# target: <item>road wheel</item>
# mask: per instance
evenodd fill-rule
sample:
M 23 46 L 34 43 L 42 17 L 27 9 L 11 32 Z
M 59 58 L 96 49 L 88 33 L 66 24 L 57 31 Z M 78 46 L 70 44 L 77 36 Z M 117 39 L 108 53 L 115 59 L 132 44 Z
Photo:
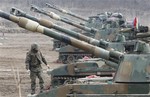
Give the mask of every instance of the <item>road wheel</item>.
M 76 58 L 76 60 L 81 59 L 84 57 L 82 55 L 78 55 Z
M 58 79 L 53 79 L 51 83 L 52 87 L 56 87 L 60 85 L 61 85 L 60 80 Z
M 54 50 L 55 49 L 60 47 L 59 44 L 60 43 L 55 42 L 53 45 Z
M 61 43 L 60 47 L 62 47 L 66 46 L 66 44 L 62 42 Z
M 67 60 L 68 63 L 74 63 L 75 61 L 75 57 L 72 55 L 68 55 Z
M 66 56 L 64 55 L 60 55 L 59 58 L 60 62 L 65 64 L 66 60 Z

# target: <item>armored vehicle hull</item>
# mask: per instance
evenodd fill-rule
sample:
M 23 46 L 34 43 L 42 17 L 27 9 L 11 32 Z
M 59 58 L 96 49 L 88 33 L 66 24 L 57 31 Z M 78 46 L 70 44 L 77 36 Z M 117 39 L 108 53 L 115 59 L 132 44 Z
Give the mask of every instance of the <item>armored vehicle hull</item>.
M 148 94 L 149 92 L 149 87 L 148 85 L 138 84 L 123 84 L 111 83 L 113 84 L 106 83 L 96 84 L 95 83 L 91 84 L 86 84 L 82 83 L 84 84 L 72 84 L 74 85 L 69 84 L 64 86 L 60 86 L 59 88 L 50 89 L 52 90 L 39 94 L 38 94 L 34 96 L 27 96 L 30 97 L 149 97 L 150 95 Z

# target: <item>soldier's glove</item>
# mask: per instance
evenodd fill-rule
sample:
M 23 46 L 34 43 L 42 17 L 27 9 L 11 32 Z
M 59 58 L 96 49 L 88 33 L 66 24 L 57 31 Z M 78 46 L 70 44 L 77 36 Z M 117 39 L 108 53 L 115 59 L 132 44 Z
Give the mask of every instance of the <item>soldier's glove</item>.
M 47 65 L 47 68 L 50 69 L 50 67 L 51 66 Z
M 30 70 L 27 70 L 27 73 L 30 74 Z
M 26 70 L 29 70 L 29 64 L 26 64 Z

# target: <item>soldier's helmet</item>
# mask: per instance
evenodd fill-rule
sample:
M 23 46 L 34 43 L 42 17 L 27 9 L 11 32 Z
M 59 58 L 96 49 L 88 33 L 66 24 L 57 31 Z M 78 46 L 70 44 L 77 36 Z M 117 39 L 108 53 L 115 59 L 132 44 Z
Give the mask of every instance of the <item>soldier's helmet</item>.
M 38 51 L 39 49 L 39 48 L 38 44 L 34 43 L 31 45 L 31 50 Z

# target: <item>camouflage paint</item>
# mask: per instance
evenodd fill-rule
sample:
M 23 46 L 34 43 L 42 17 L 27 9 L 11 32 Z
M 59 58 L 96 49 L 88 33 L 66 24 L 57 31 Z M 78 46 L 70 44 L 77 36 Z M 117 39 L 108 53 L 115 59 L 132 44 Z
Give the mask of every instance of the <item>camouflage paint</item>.
M 96 97 L 102 97 L 100 95 L 105 94 L 105 95 L 108 95 L 111 94 L 111 96 L 110 97 L 112 96 L 113 97 L 113 94 L 115 94 L 115 96 L 114 97 L 124 97 L 124 96 L 121 95 L 127 95 L 125 97 L 138 97 L 136 96 L 138 94 L 138 95 L 145 94 L 146 96 L 139 96 L 139 97 L 148 97 L 149 95 L 148 93 L 149 93 L 149 88 L 148 85 L 143 85 L 143 84 L 115 84 L 116 83 L 108 84 L 108 83 L 100 83 L 98 84 L 98 83 L 94 83 L 94 84 L 87 84 L 85 83 L 85 84 L 69 84 L 64 86 L 60 86 L 59 88 L 54 88 L 46 92 L 32 97 L 69 97 L 67 96 L 68 94 L 77 95 L 75 97 L 78 97 L 78 94 L 83 96 L 79 96 L 79 97 L 86 97 L 86 96 L 83 95 L 91 94 L 91 96 L 87 96 L 87 97 L 95 97 L 95 96 L 92 96 L 92 95 L 99 95 L 99 96 L 96 96 Z M 132 96 L 130 94 L 132 94 Z M 135 89 L 136 89 L 136 90 Z M 74 97 L 74 96 L 73 96 Z M 104 97 L 105 97 L 105 96 Z M 107 97 L 107 96 L 106 97 Z
M 126 54 L 122 60 L 118 69 L 117 73 L 115 77 L 115 82 L 119 82 L 132 83 L 148 83 L 150 82 L 150 78 L 149 74 L 150 76 L 149 70 L 147 70 L 147 66 L 148 68 L 150 65 L 150 59 L 149 61 L 150 57 L 149 54 Z
M 67 14 L 82 20 L 88 22 L 88 20 L 83 18 L 83 17 L 80 16 L 71 12 L 65 10 L 61 8 L 58 8 L 57 6 L 49 4 L 50 3 L 46 3 L 46 6 L 50 8 L 52 8 L 59 11 L 60 12 L 65 13 L 63 14 Z

